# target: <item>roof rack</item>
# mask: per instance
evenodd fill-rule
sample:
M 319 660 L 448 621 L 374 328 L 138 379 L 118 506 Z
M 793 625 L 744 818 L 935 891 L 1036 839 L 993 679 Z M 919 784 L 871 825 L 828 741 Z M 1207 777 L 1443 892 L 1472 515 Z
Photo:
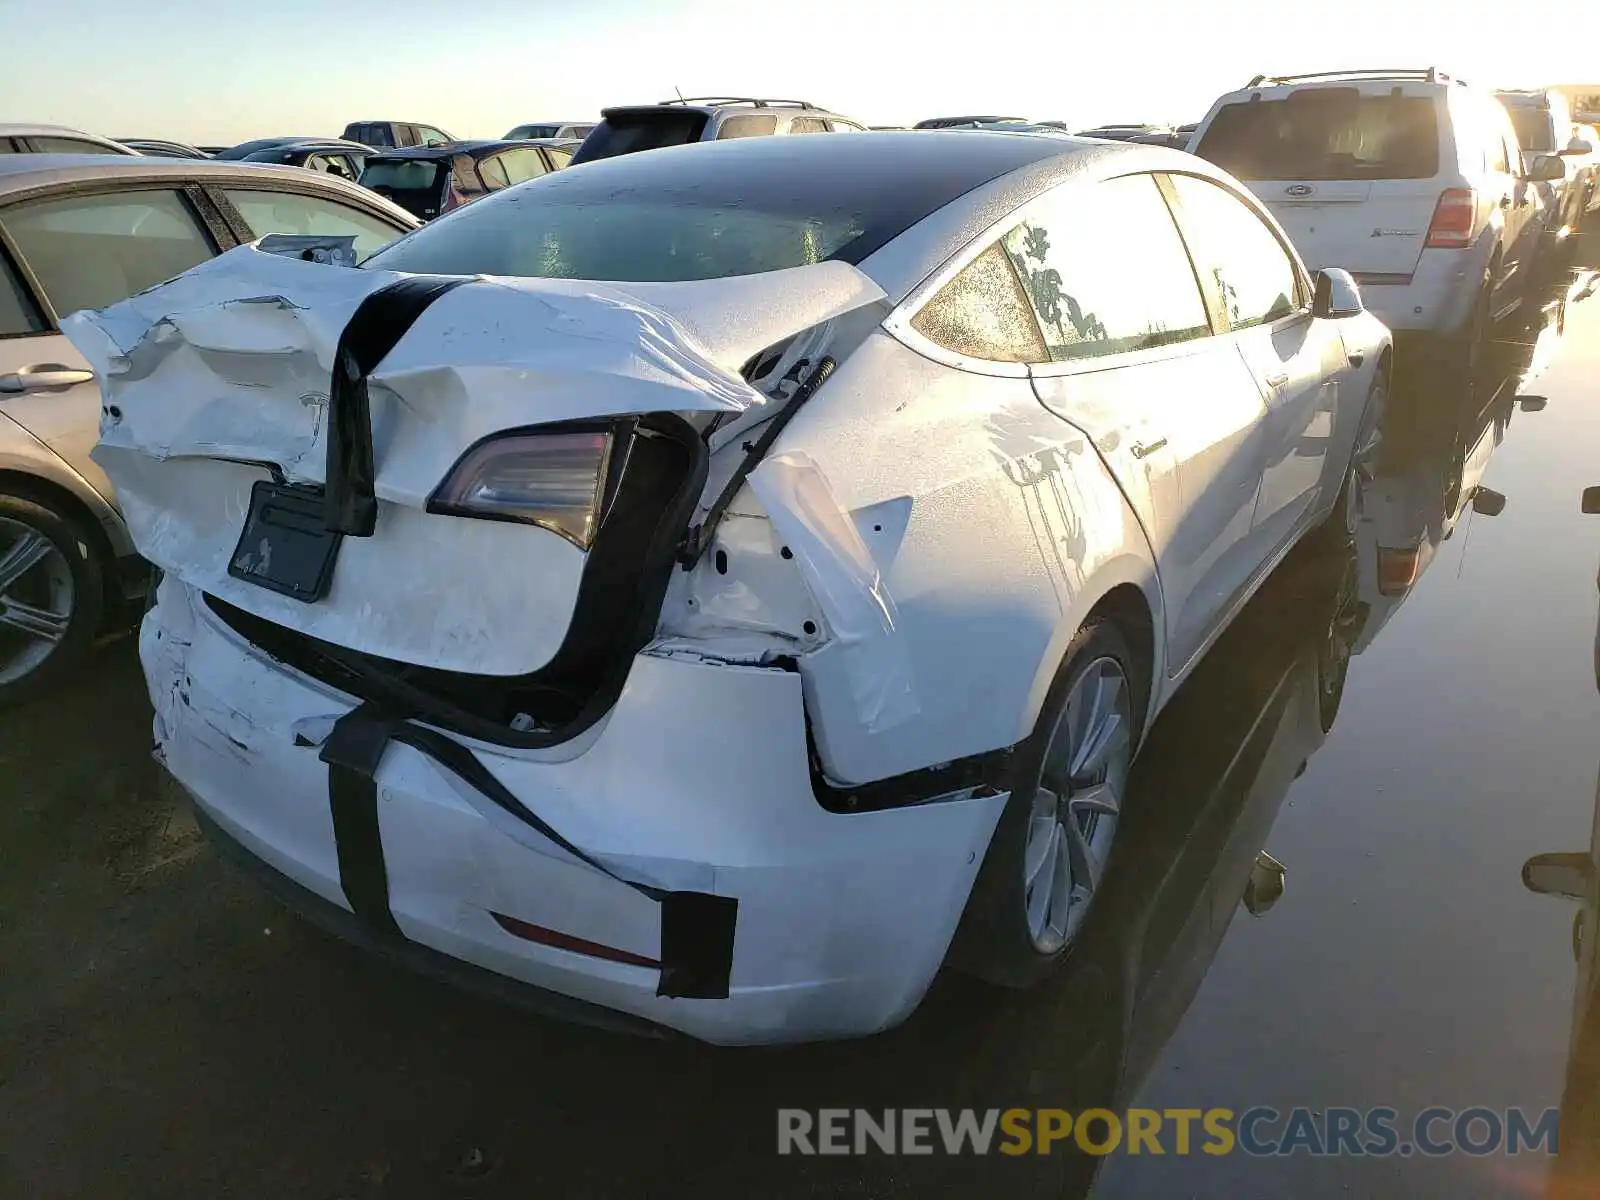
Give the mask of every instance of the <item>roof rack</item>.
M 817 107 L 803 100 L 725 96 L 699 96 L 695 97 L 676 97 L 662 101 L 661 105 L 694 104 L 701 104 L 722 106 L 745 105 L 756 107 L 793 107 L 809 109 Z
M 1292 75 L 1257 75 L 1246 86 L 1250 88 L 1291 84 L 1311 80 L 1344 79 L 1398 79 L 1415 80 L 1432 83 L 1452 83 L 1461 84 L 1465 82 L 1433 67 L 1423 68 L 1359 69 L 1317 72 Z

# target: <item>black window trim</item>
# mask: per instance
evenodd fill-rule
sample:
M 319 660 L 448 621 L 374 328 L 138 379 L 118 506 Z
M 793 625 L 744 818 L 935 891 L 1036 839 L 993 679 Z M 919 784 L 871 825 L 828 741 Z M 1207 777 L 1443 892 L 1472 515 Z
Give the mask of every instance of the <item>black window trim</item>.
M 6 226 L 7 215 L 13 210 L 40 201 L 56 201 L 86 196 L 152 191 L 175 193 L 201 230 L 202 235 L 211 245 L 213 259 L 238 244 L 198 182 L 191 177 L 166 180 L 137 180 L 130 183 L 95 181 L 32 189 L 9 198 L 0 207 L 0 250 L 8 257 L 36 310 L 48 327 L 36 332 L 1 336 L 13 338 L 60 334 L 60 317 L 39 278 L 20 251 Z
M 47 310 L 41 299 L 42 292 L 37 279 L 22 261 L 4 226 L 0 222 L 0 274 L 9 275 L 17 284 L 22 305 L 42 328 L 9 333 L 0 329 L 0 342 L 58 334 L 60 329 L 48 327 L 52 324 Z M 0 210 L 0 219 L 4 211 Z

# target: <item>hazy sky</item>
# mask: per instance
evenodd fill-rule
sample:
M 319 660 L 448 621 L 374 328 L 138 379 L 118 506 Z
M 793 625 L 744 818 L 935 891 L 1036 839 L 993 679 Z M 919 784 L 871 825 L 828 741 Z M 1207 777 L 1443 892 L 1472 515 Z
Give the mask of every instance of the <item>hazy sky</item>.
M 0 0 L 6 83 L 0 120 L 49 120 L 105 134 L 228 143 L 255 136 L 338 133 L 350 119 L 391 118 L 432 122 L 460 136 L 496 136 L 524 120 L 593 118 L 601 106 L 715 92 L 800 97 L 874 124 L 900 124 L 944 112 L 999 111 L 1087 126 L 1101 121 L 1194 121 L 1220 92 L 1245 84 L 1252 74 L 1359 66 L 1438 65 L 1474 82 L 1508 87 L 1600 77 L 1600 27 L 1521 22 L 1515 4 L 1410 0 L 1214 0 L 1213 4 L 1142 0 L 1092 4 L 1037 0 L 804 0 L 788 17 L 782 4 L 733 0 L 600 0 L 562 5 L 545 0 L 253 0 Z M 1581 13 L 1581 3 L 1549 10 Z

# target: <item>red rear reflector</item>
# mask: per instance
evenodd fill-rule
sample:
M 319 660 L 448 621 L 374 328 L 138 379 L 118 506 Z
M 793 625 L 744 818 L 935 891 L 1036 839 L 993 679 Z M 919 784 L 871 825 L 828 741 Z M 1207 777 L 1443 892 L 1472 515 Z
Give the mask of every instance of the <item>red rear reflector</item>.
M 1388 596 L 1403 595 L 1413 587 L 1420 576 L 1422 568 L 1422 557 L 1420 549 L 1396 549 L 1378 548 L 1378 589 L 1381 595 Z
M 533 942 L 601 959 L 642 967 L 659 968 L 661 964 L 658 960 L 539 926 L 491 911 L 490 914 L 500 927 L 514 936 Z
M 1425 248 L 1465 248 L 1471 245 L 1476 222 L 1476 195 L 1471 189 L 1451 188 L 1441 192 L 1426 237 Z

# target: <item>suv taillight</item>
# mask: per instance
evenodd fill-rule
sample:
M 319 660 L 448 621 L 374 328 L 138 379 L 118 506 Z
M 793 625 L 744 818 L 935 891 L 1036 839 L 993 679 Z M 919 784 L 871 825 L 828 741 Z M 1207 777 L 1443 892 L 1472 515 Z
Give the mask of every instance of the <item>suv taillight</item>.
M 1442 192 L 1437 202 L 1427 234 L 1424 248 L 1465 248 L 1471 245 L 1475 228 L 1477 203 L 1475 194 L 1471 189 L 1451 188 Z

